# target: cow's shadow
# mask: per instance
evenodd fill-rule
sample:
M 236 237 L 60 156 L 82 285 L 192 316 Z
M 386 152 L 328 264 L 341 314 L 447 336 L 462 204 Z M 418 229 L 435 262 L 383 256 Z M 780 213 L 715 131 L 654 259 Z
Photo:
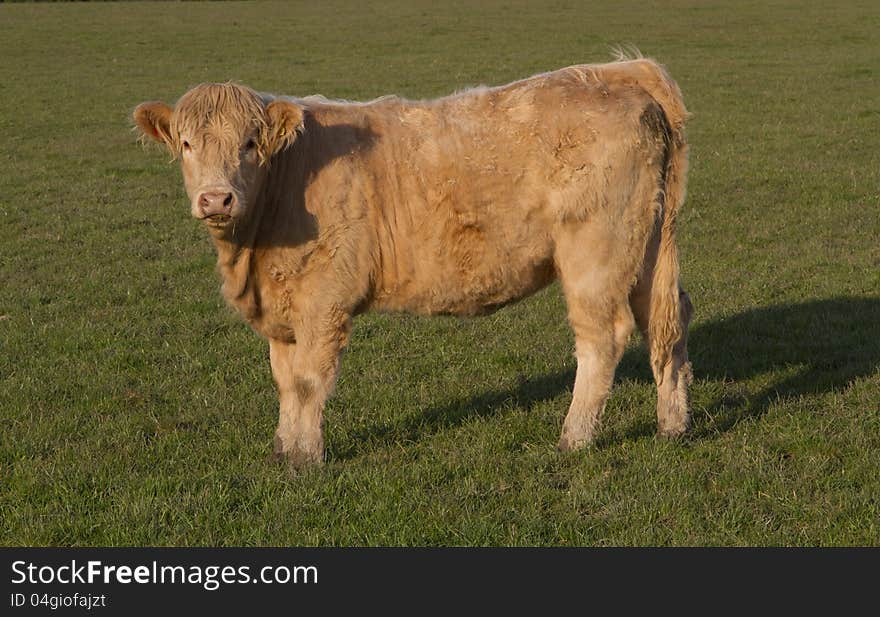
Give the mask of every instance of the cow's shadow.
M 703 437 L 727 431 L 743 420 L 763 416 L 774 401 L 824 393 L 842 389 L 856 379 L 874 374 L 880 367 L 880 298 L 841 297 L 798 304 L 760 308 L 708 323 L 696 329 L 691 355 L 697 377 L 733 382 L 729 393 L 705 406 L 702 415 L 695 413 L 695 437 Z M 753 378 L 765 378 L 770 382 L 757 392 L 748 392 L 743 388 L 736 389 L 736 383 Z
M 728 431 L 743 420 L 763 416 L 775 400 L 827 392 L 844 387 L 855 379 L 873 374 L 880 366 L 880 299 L 841 297 L 832 299 L 758 308 L 693 326 L 690 334 L 689 349 L 696 380 L 725 381 L 725 394 L 694 410 L 694 439 L 706 438 Z M 373 427 L 351 436 L 351 443 L 332 457 L 339 459 L 353 458 L 376 444 L 419 439 L 476 418 L 493 416 L 515 407 L 529 407 L 571 390 L 574 379 L 574 368 L 568 368 L 519 382 L 514 388 L 476 395 L 405 417 L 391 426 Z M 618 368 L 616 379 L 651 382 L 646 352 L 641 347 L 628 350 Z M 638 425 L 624 430 L 624 439 L 636 439 L 654 434 L 653 408 Z M 765 375 L 772 381 L 757 393 L 736 387 L 736 383 Z

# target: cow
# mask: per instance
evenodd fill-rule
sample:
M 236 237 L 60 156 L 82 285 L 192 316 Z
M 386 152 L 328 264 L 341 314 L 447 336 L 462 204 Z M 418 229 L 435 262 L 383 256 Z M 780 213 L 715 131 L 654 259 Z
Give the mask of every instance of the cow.
M 224 298 L 269 344 L 270 364 L 281 404 L 273 454 L 295 469 L 324 461 L 323 407 L 333 389 L 355 316 L 369 310 L 473 316 L 491 313 L 560 279 L 575 340 L 576 371 L 571 402 L 557 448 L 573 451 L 593 442 L 621 355 L 636 324 L 644 337 L 657 390 L 658 433 L 674 438 L 689 428 L 687 330 L 694 309 L 680 283 L 675 221 L 685 196 L 688 148 L 683 124 L 688 116 L 678 86 L 658 62 L 640 57 L 601 64 L 571 66 L 497 87 L 479 87 L 434 100 L 415 101 L 389 96 L 363 103 L 265 94 L 236 83 L 208 83 L 191 88 L 172 107 L 156 100 L 138 105 L 132 116 L 143 135 L 164 144 L 181 165 L 192 216 L 203 222 L 215 245 Z

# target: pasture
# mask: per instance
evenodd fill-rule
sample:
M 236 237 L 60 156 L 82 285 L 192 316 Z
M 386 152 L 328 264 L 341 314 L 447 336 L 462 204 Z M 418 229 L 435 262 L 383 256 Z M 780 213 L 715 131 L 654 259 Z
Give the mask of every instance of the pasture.
M 33 4 L 0 6 L 0 494 L 0 545 L 878 545 L 880 537 L 880 153 L 880 11 L 875 2 L 668 2 L 446 2 L 376 2 Z M 389 93 L 425 99 L 482 83 L 497 84 L 574 63 L 608 61 L 616 44 L 630 44 L 669 67 L 690 109 L 691 174 L 679 230 L 683 280 L 697 308 L 689 345 L 694 369 L 692 435 L 677 443 L 655 438 L 655 391 L 644 349 L 636 335 L 620 366 L 596 446 L 565 456 L 554 451 L 574 379 L 573 342 L 558 284 L 489 317 L 471 320 L 375 314 L 359 317 L 326 418 L 327 463 L 295 477 L 268 461 L 278 408 L 265 344 L 222 302 L 211 240 L 190 215 L 179 172 L 165 151 L 137 144 L 129 113 L 142 100 L 171 102 L 198 82 L 236 80 L 264 91 L 363 100 Z

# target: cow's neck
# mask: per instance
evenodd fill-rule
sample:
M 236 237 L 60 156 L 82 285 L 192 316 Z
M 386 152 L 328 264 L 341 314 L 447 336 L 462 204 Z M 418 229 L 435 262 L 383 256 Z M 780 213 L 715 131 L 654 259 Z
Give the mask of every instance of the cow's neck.
M 273 165 L 275 172 L 263 186 L 256 200 L 252 215 L 245 221 L 239 222 L 237 227 L 222 233 L 211 233 L 218 253 L 218 269 L 223 279 L 223 294 L 227 301 L 234 306 L 254 325 L 262 316 L 257 277 L 257 240 L 272 241 L 269 236 L 276 233 L 308 233 L 308 228 L 291 227 L 285 216 L 290 216 L 290 208 L 281 208 L 282 195 L 290 196 L 290 191 L 284 192 L 285 181 L 282 170 L 290 167 L 293 155 L 292 148 L 277 157 Z M 298 168 L 293 171 L 304 177 L 304 171 Z M 300 240 L 292 239 L 291 244 Z
M 217 267 L 223 279 L 222 291 L 227 301 L 238 309 L 246 319 L 251 320 L 258 318 L 261 310 L 256 292 L 254 253 L 255 239 L 259 221 L 250 221 L 249 225 L 234 230 L 228 235 L 212 234 L 218 257 Z

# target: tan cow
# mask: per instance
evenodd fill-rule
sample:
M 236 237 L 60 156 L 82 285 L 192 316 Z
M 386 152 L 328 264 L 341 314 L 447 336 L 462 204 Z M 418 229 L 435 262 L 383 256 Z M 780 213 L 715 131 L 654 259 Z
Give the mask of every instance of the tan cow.
M 478 88 L 436 100 L 415 102 L 390 96 L 366 103 L 272 96 L 235 84 L 203 84 L 187 92 L 173 108 L 159 101 L 140 104 L 133 116 L 142 133 L 166 145 L 180 161 L 193 216 L 203 221 L 216 246 L 224 296 L 269 344 L 271 366 L 280 396 L 279 422 L 274 441 L 275 452 L 295 467 L 323 461 L 323 407 L 335 384 L 341 352 L 348 342 L 353 316 L 370 309 L 469 316 L 486 314 L 538 290 L 559 276 L 576 340 L 577 369 L 572 400 L 559 443 L 560 450 L 578 449 L 594 438 L 617 365 L 636 322 L 646 340 L 657 385 L 658 432 L 671 437 L 685 432 L 689 423 L 687 387 L 691 378 L 685 342 L 692 308 L 680 286 L 675 236 L 676 214 L 684 198 L 687 166 L 684 121 L 687 115 L 678 86 L 654 60 L 638 59 L 599 65 L 574 66 L 494 88 Z

